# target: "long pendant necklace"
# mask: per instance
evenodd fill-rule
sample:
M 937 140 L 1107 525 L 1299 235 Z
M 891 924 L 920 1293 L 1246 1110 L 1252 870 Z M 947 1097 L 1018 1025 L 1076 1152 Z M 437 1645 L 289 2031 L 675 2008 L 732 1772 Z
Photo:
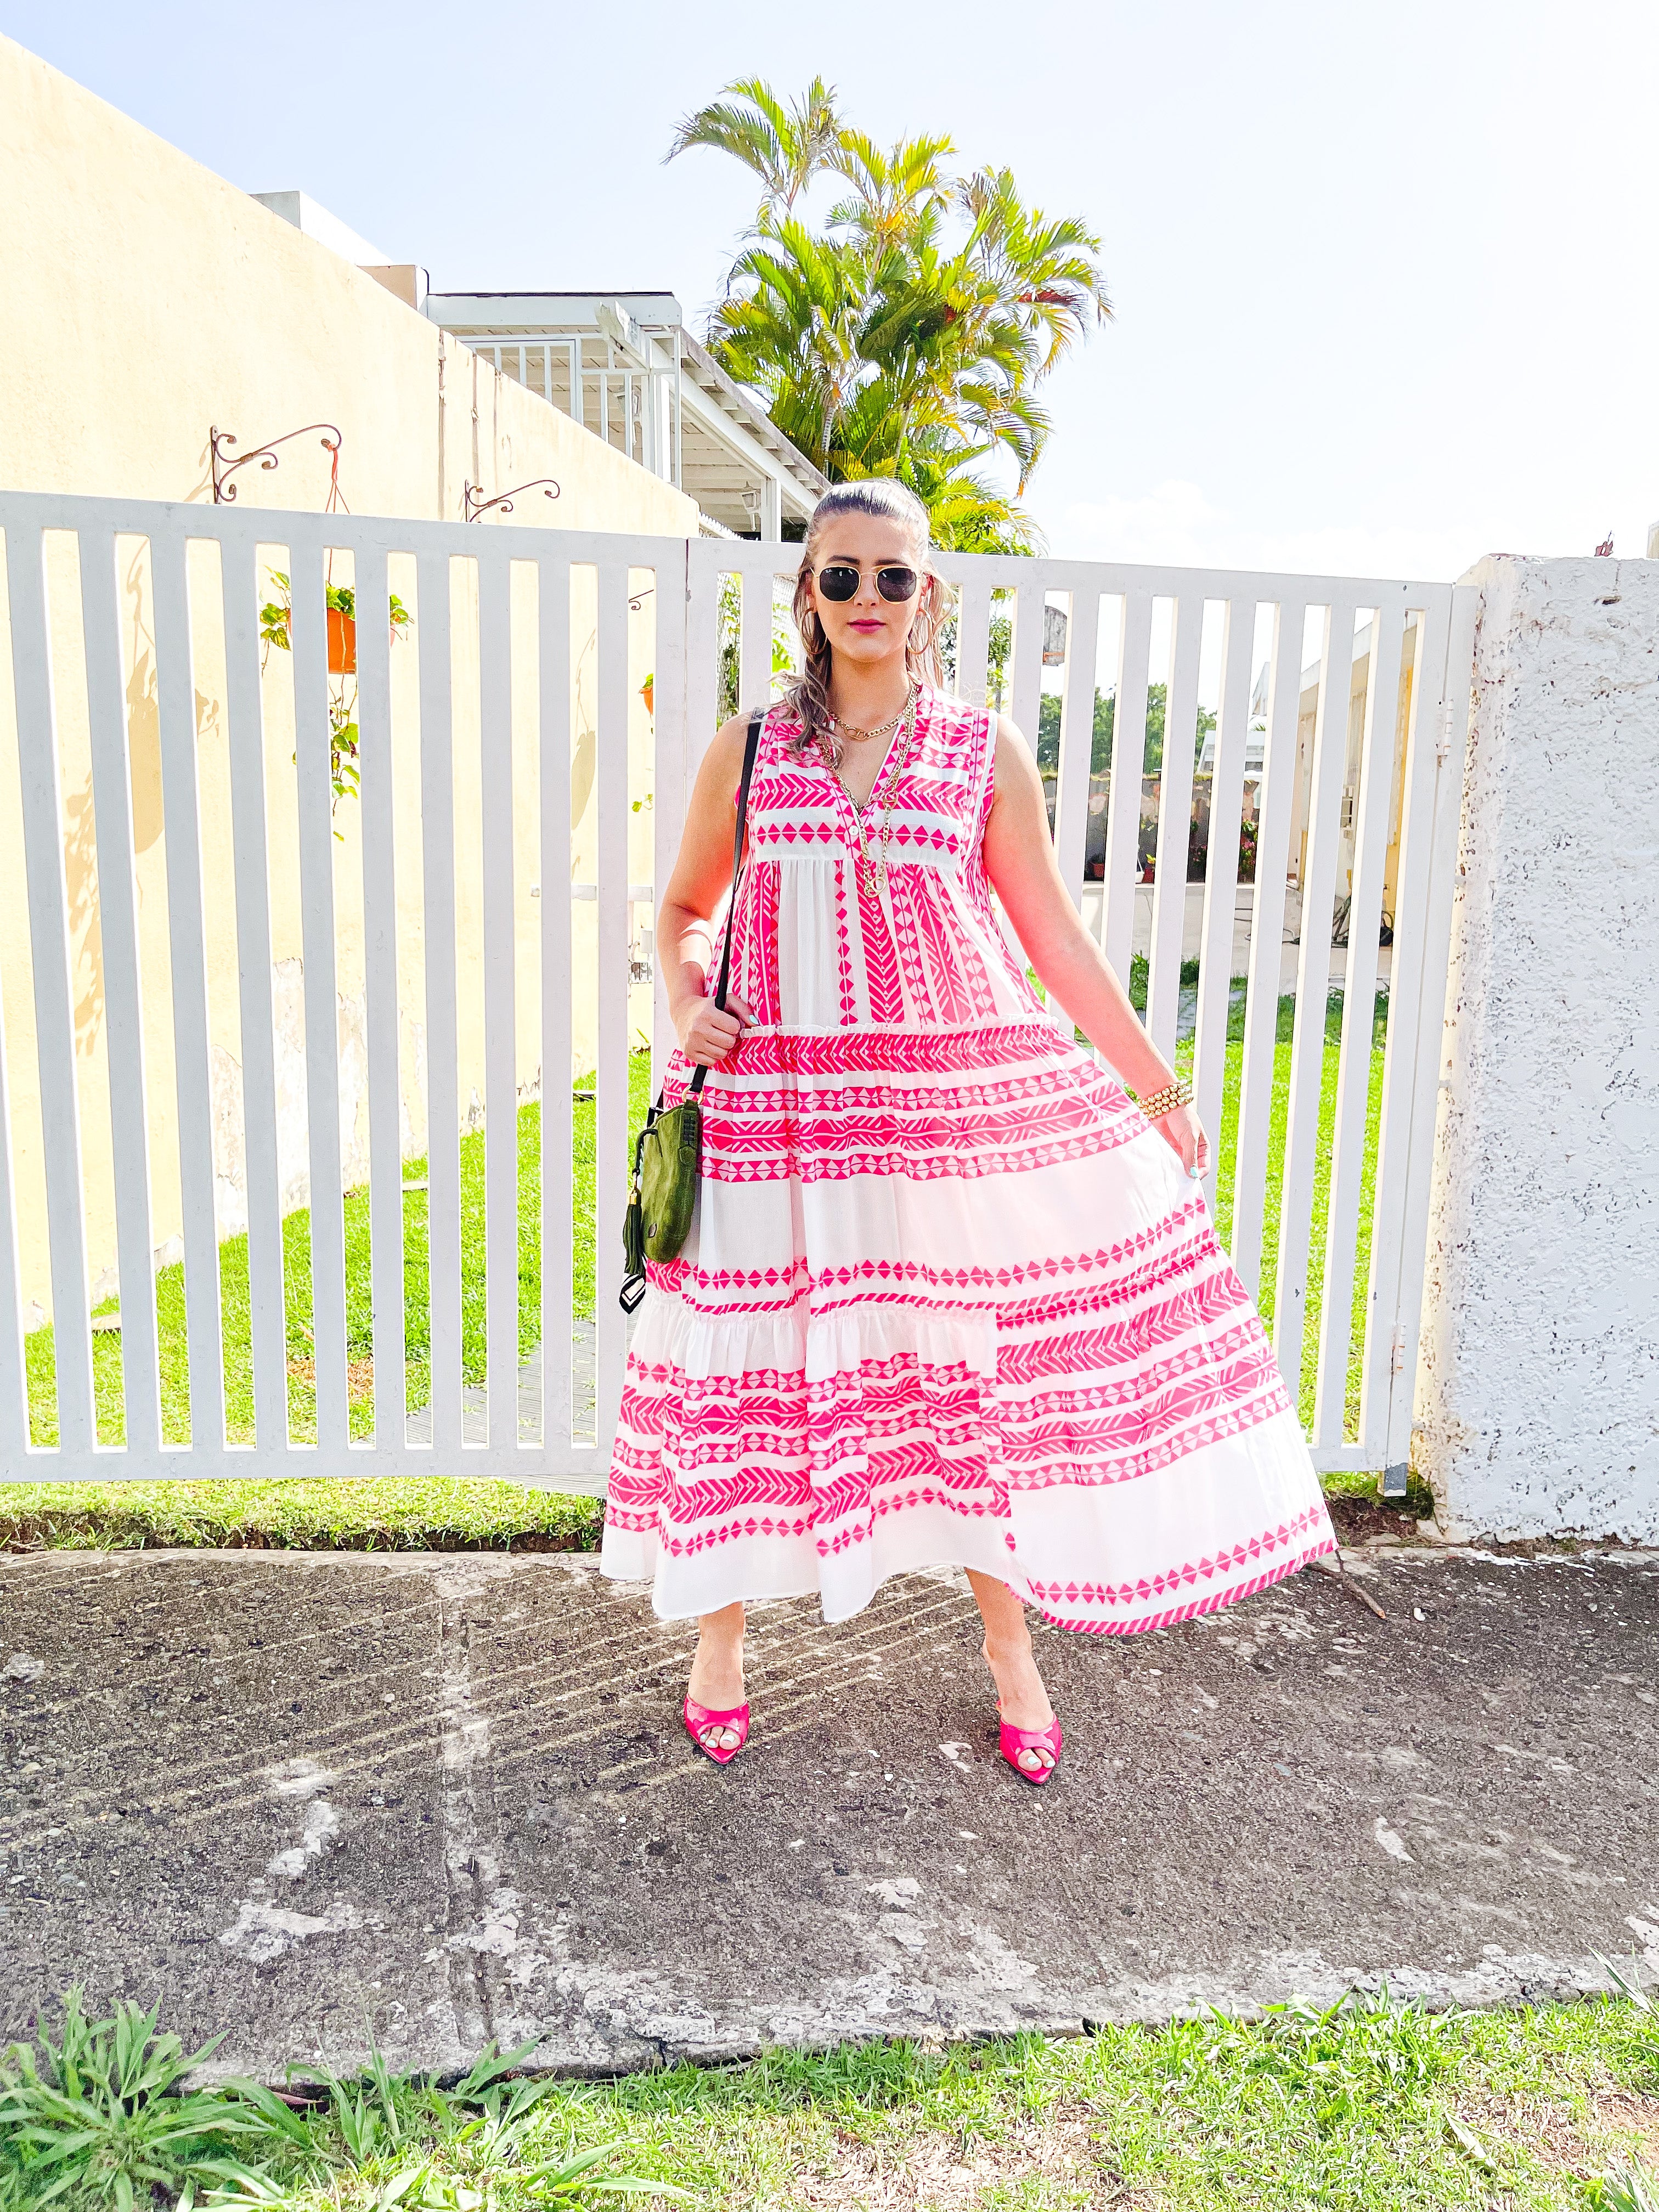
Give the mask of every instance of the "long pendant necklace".
M 892 807 L 896 790 L 914 747 L 920 687 L 912 683 L 905 708 L 894 719 L 894 726 L 902 719 L 906 724 L 901 737 L 896 738 L 863 805 L 854 800 L 835 762 L 830 769 L 847 799 L 857 836 L 852 848 L 857 874 L 872 888 L 889 889 Z M 879 836 L 875 854 L 872 853 L 868 815 L 879 800 L 881 813 Z

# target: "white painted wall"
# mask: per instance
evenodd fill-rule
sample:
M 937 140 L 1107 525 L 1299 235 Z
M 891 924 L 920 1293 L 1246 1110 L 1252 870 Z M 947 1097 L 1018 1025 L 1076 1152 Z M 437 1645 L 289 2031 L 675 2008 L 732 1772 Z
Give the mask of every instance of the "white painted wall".
M 1434 1179 L 1416 1463 L 1431 1481 L 1447 1533 L 1519 1537 L 1570 1532 L 1659 1542 L 1659 566 L 1641 561 L 1504 559 L 1487 560 L 1472 575 L 1483 592 L 1455 909 L 1442 1106 Z

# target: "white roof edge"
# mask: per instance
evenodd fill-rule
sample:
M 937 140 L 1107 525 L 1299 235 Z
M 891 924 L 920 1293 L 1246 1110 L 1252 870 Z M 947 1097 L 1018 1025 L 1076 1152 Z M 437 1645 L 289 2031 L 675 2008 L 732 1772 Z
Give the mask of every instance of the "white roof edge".
M 276 216 L 355 265 L 379 267 L 396 265 L 396 258 L 382 251 L 301 191 L 293 190 L 271 192 L 255 192 L 249 195 Z
M 769 455 L 793 490 L 802 514 L 806 514 L 828 487 L 828 478 L 778 429 L 756 397 L 730 375 L 685 326 L 678 301 L 672 293 L 633 293 L 614 290 L 577 292 L 428 292 L 422 312 L 466 344 L 470 334 L 489 333 L 488 342 L 507 342 L 515 326 L 523 326 L 527 341 L 537 325 L 556 329 L 561 318 L 595 321 L 600 307 L 621 306 L 644 330 L 677 325 L 685 374 L 692 386 Z
M 483 326 L 498 319 L 507 322 L 535 320 L 556 305 L 559 312 L 571 313 L 585 308 L 591 313 L 601 305 L 621 304 L 641 325 L 684 325 L 684 312 L 676 295 L 667 291 L 631 291 L 613 289 L 600 290 L 429 291 L 426 312 L 432 319 L 447 323 L 459 320 L 469 308 L 477 308 L 476 322 Z

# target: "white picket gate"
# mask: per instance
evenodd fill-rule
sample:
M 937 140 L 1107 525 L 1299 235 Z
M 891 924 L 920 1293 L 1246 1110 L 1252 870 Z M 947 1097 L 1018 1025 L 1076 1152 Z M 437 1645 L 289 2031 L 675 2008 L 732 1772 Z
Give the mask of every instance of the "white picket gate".
M 652 884 L 665 884 L 723 684 L 746 704 L 766 696 L 796 548 L 14 494 L 0 495 L 15 726 L 1 741 L 0 981 L 0 1473 L 15 1479 L 367 1474 L 505 1475 L 576 1489 L 602 1487 L 626 1360 L 618 1289 L 641 882 L 638 823 L 649 809 Z M 1132 952 L 1149 684 L 1165 682 L 1146 1018 L 1162 1050 L 1175 1052 L 1200 694 L 1214 696 L 1213 763 L 1192 1068 L 1206 1125 L 1228 1130 L 1233 1258 L 1254 1289 L 1274 1222 L 1273 1340 L 1292 1391 L 1313 1371 L 1312 1443 L 1320 1466 L 1387 1468 L 1399 1488 L 1407 1459 L 1474 618 L 1473 593 L 1447 586 L 942 556 L 957 598 L 951 652 L 957 688 L 978 699 L 998 664 L 1008 711 L 1035 743 L 1044 680 L 1045 607 L 1067 611 L 1054 830 L 1066 882 L 1083 896 L 1097 690 L 1115 698 L 1112 754 L 1095 927 L 1121 973 Z M 586 1003 L 593 1008 L 593 1324 L 573 1321 L 574 1119 L 565 1079 Z M 1227 1060 L 1236 868 L 1253 691 L 1265 655 L 1265 721 L 1244 1032 Z M 336 799 L 325 577 L 355 592 L 360 791 Z M 311 1344 L 299 1427 L 282 1156 L 301 1066 Z M 409 1412 L 405 1158 L 426 1152 L 421 1409 Z M 1292 822 L 1306 827 L 1293 1042 L 1277 1042 Z M 1398 826 L 1389 1019 L 1376 1119 L 1371 1025 L 1386 854 Z M 1334 1074 L 1325 1042 L 1328 912 L 1340 889 L 1352 902 Z M 541 1218 L 520 1224 L 520 1108 L 544 1068 L 537 1128 Z M 272 674 L 260 617 L 279 570 L 289 579 L 291 655 Z M 162 1340 L 155 1269 L 182 1256 L 183 1351 Z M 225 1207 L 246 1221 L 246 1297 L 221 1298 Z M 119 1350 L 94 1354 L 93 1284 L 119 1279 Z M 572 738 L 590 729 L 592 812 L 572 822 Z M 1319 641 L 1313 744 L 1297 748 L 1310 617 Z M 252 1415 L 226 1428 L 231 1338 L 240 1343 Z M 462 1163 L 466 1122 L 483 1127 L 482 1231 Z M 1349 726 L 1356 623 L 1370 616 L 1362 726 Z M 1323 1231 L 1316 1344 L 1307 1354 L 1310 1256 Z M 1408 634 L 1412 677 L 1400 780 L 1394 738 Z M 367 1235 L 367 1279 L 349 1281 L 348 1212 Z M 539 1226 L 539 1261 L 520 1288 L 520 1227 Z M 592 883 L 572 883 L 573 834 L 597 854 Z M 361 1121 L 368 1194 L 346 1199 Z M 50 1303 L 51 1356 L 25 1341 Z M 658 976 L 653 1054 L 672 1042 Z M 281 1034 L 288 989 L 302 1010 L 297 1038 Z M 153 725 L 158 799 L 139 743 Z M 411 617 L 393 639 L 389 592 Z M 651 707 L 642 769 L 639 696 Z

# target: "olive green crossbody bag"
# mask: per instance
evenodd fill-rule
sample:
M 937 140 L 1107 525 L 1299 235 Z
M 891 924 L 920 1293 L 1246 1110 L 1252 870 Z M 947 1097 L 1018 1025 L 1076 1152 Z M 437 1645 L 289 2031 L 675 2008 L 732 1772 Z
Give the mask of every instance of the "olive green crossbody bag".
M 678 1257 L 689 1232 L 696 1198 L 701 1150 L 701 1092 L 708 1070 L 701 1064 L 694 1069 L 685 1097 L 675 1108 L 665 1109 L 660 1091 L 636 1140 L 633 1176 L 624 1221 L 624 1276 L 618 1297 L 623 1312 L 631 1314 L 644 1297 L 647 1260 L 660 1262 Z M 732 947 L 731 916 L 734 915 L 742 862 L 750 785 L 765 711 L 757 708 L 750 717 L 737 800 L 732 880 L 727 925 L 714 1000 L 719 1010 L 726 1006 Z

